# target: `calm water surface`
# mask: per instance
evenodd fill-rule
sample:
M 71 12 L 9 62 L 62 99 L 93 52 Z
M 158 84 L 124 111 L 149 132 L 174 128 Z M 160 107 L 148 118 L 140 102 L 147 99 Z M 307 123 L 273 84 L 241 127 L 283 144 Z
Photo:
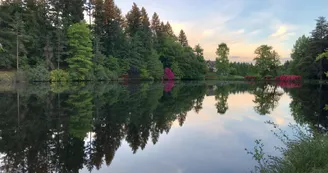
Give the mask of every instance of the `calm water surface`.
M 246 153 L 245 148 L 252 149 L 256 139 L 263 139 L 267 154 L 278 155 L 273 146 L 282 146 L 281 142 L 270 132 L 275 128 L 267 122 L 274 122 L 283 130 L 290 132 L 289 123 L 306 125 L 313 129 L 325 131 L 328 123 L 327 118 L 328 114 L 322 110 L 328 99 L 323 97 L 328 91 L 328 86 L 287 84 L 226 83 L 211 81 L 210 82 L 122 83 L 113 84 L 99 83 L 89 84 L 43 85 L 39 84 L 0 90 L 0 163 L 2 172 L 51 172 L 144 173 L 220 173 L 232 173 L 249 172 L 257 163 Z

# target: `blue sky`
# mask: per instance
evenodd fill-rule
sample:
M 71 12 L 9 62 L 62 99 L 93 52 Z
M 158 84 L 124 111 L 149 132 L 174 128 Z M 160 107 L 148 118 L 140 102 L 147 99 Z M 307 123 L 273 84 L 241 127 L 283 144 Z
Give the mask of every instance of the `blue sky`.
M 150 17 L 156 11 L 159 15 L 161 20 L 170 22 L 176 34 L 182 29 L 186 32 L 190 45 L 200 44 L 204 49 L 205 59 L 215 59 L 215 51 L 219 43 L 223 42 L 227 43 L 230 48 L 230 59 L 234 61 L 251 61 L 254 57 L 254 50 L 262 44 L 267 44 L 273 46 L 283 59 L 289 58 L 293 45 L 298 37 L 304 34 L 308 35 L 315 26 L 315 19 L 321 16 L 326 16 L 328 13 L 328 0 L 317 0 L 313 1 L 307 0 L 164 0 L 116 0 L 115 2 L 122 10 L 125 15 L 130 9 L 134 1 L 139 7 L 145 7 Z

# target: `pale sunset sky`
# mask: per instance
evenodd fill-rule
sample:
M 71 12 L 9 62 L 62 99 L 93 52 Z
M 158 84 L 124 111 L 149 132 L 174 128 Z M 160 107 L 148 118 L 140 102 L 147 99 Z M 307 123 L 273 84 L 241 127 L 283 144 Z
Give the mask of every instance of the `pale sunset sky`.
M 297 38 L 304 34 L 308 36 L 315 27 L 315 20 L 320 16 L 328 16 L 328 0 L 316 0 L 312 1 L 308 0 L 164 0 L 116 0 L 115 2 L 125 15 L 131 8 L 134 1 L 140 8 L 145 6 L 150 18 L 154 12 L 158 13 L 161 20 L 170 22 L 176 34 L 182 29 L 186 32 L 189 43 L 192 47 L 198 43 L 203 47 L 204 51 L 205 59 L 215 60 L 215 52 L 219 43 L 226 42 L 230 49 L 230 60 L 248 62 L 252 61 L 254 57 L 254 50 L 262 44 L 267 44 L 274 47 L 284 61 L 289 58 L 293 45 Z

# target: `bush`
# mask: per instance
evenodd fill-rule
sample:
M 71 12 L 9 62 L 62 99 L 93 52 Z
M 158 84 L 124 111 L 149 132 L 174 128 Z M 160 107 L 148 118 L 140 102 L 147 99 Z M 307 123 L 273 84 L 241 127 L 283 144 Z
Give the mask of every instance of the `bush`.
M 283 155 L 279 156 L 266 155 L 263 149 L 264 146 L 261 140 L 256 140 L 256 144 L 253 151 L 250 151 L 246 149 L 247 153 L 252 155 L 254 159 L 258 162 L 258 166 L 256 166 L 254 172 L 267 173 L 320 173 L 327 172 L 328 168 L 328 136 L 320 134 L 311 135 L 311 131 L 306 131 L 302 130 L 300 126 L 290 125 L 294 133 L 293 138 L 291 138 L 282 130 L 276 124 L 272 123 L 276 129 L 277 127 L 279 131 L 274 134 L 284 143 L 285 147 L 276 147 Z
M 57 70 L 52 70 L 50 73 L 50 78 L 51 82 L 65 82 L 69 80 L 69 76 L 68 72 L 65 71 L 60 69 L 55 69 Z
M 141 79 L 150 79 L 150 77 L 149 73 L 146 68 L 141 68 L 140 71 L 140 75 Z
M 109 72 L 109 70 L 104 68 L 103 66 L 99 65 L 98 65 L 95 70 L 94 72 L 96 80 L 102 81 L 109 80 L 108 74 Z
M 50 73 L 44 65 L 41 64 L 33 68 L 31 68 L 26 71 L 27 73 L 27 77 L 28 81 L 50 81 Z
M 164 79 L 170 80 L 174 80 L 175 79 L 175 75 L 170 68 L 165 68 L 164 73 Z
M 107 76 L 108 76 L 108 80 L 118 80 L 118 76 L 117 73 L 110 71 L 108 71 Z

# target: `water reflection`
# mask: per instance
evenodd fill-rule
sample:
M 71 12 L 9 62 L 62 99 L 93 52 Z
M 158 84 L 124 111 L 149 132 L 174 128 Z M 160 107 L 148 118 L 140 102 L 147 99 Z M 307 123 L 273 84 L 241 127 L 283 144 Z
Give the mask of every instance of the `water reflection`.
M 238 102 L 229 103 L 229 97 L 235 94 L 248 93 L 254 96 L 253 103 L 253 109 L 260 115 L 270 114 L 278 105 L 280 99 L 285 92 L 291 95 L 292 101 L 290 105 L 293 116 L 298 123 L 306 123 L 317 129 L 326 130 L 327 124 L 327 114 L 320 109 L 327 103 L 328 99 L 321 96 L 327 91 L 327 87 L 312 85 L 299 88 L 288 87 L 284 89 L 274 84 L 218 83 L 195 82 L 185 83 L 175 83 L 171 81 L 166 83 L 112 84 L 97 83 L 93 84 L 59 84 L 30 86 L 0 93 L 0 150 L 2 154 L 1 169 L 6 172 L 79 172 L 82 168 L 86 168 L 90 171 L 99 169 L 105 165 L 110 166 L 118 149 L 124 140 L 129 146 L 132 153 L 142 152 L 149 144 L 153 145 L 157 143 L 161 134 L 168 134 L 175 122 L 182 127 L 192 110 L 196 115 L 204 108 L 203 98 L 214 96 L 217 114 L 225 114 Z

